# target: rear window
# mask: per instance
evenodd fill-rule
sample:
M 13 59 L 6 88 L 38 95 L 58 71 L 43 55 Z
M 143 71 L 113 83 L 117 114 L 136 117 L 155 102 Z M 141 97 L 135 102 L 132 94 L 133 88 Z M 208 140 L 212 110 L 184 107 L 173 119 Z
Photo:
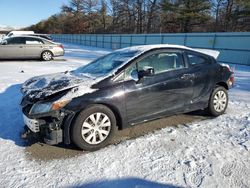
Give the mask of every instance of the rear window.
M 194 65 L 196 65 L 205 64 L 209 62 L 208 59 L 202 56 L 195 54 L 191 53 L 187 53 L 187 57 L 188 57 L 189 64 Z

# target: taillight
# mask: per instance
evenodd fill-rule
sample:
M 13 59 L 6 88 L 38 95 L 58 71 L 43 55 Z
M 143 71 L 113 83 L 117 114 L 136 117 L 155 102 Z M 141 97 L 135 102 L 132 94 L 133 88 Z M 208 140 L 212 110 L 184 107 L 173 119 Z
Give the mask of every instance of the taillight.
M 234 72 L 234 67 L 233 69 L 229 66 L 228 65 L 229 69 L 229 70 L 231 73 L 229 80 L 229 84 L 232 86 L 233 86 L 235 81 Z
M 231 68 L 228 64 L 224 64 L 222 65 L 228 69 L 228 71 L 233 72 Z
M 64 49 L 64 46 L 61 44 L 57 46 L 61 48 Z
M 222 63 L 221 65 L 224 67 L 226 67 L 231 74 L 228 80 L 227 81 L 227 82 L 230 87 L 234 85 L 235 80 L 234 73 L 234 68 L 232 68 L 227 64 Z
M 232 83 L 233 86 L 235 80 L 234 75 L 235 66 L 234 68 L 233 68 L 228 65 L 228 68 L 231 73 L 230 80 Z
M 234 85 L 235 79 L 233 71 L 229 79 L 231 83 L 231 85 Z

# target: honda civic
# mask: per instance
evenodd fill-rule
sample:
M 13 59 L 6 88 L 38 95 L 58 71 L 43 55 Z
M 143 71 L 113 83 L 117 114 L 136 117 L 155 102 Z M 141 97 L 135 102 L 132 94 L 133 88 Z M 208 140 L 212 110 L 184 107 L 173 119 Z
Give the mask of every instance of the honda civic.
M 211 115 L 216 116 L 222 115 L 226 110 L 228 103 L 228 91 L 232 86 L 234 82 L 234 76 L 228 65 L 217 63 L 216 58 L 220 55 L 218 51 L 202 49 L 194 49 L 183 46 L 182 45 L 150 45 L 130 47 L 118 50 L 104 56 L 88 64 L 74 70 L 53 74 L 34 77 L 26 81 L 22 86 L 21 91 L 23 94 L 21 104 L 25 126 L 25 131 L 24 136 L 33 135 L 38 138 L 42 139 L 45 143 L 53 145 L 63 142 L 66 144 L 75 143 L 80 149 L 91 151 L 97 150 L 107 145 L 111 140 L 116 131 L 120 130 L 148 121 L 163 117 L 202 109 L 208 111 Z

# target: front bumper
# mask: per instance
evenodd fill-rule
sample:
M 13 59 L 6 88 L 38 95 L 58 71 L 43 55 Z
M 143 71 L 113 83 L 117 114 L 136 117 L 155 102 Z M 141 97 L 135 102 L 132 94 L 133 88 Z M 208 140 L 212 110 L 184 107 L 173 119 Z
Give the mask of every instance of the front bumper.
M 23 119 L 24 123 L 32 132 L 36 133 L 40 131 L 40 125 L 43 123 L 35 119 L 31 119 L 27 117 L 27 116 L 23 114 Z
M 68 113 L 63 112 L 62 110 L 54 112 L 48 113 L 45 115 L 30 116 L 29 114 L 25 113 L 25 109 L 23 109 L 23 118 L 25 126 L 26 131 L 25 134 L 33 135 L 36 139 L 43 141 L 48 144 L 51 145 L 55 145 L 63 142 L 67 144 L 70 144 L 69 131 L 70 123 L 72 122 L 67 121 L 72 115 L 73 113 L 68 112 Z

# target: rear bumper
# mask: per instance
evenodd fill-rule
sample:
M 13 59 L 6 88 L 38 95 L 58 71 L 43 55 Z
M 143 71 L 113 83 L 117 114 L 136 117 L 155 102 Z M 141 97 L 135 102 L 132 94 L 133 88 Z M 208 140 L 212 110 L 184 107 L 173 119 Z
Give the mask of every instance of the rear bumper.
M 52 52 L 54 57 L 63 56 L 64 56 L 65 53 L 64 49 L 58 48 L 56 50 L 55 48 Z

